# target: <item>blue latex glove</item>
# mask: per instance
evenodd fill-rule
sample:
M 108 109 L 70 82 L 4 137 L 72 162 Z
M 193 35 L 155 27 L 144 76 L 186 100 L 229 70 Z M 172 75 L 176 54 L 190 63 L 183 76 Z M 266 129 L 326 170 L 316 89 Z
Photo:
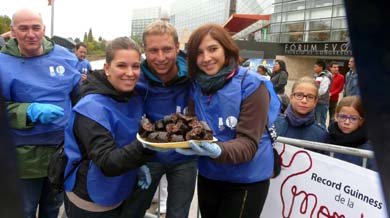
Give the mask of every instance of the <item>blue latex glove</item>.
M 142 189 L 148 189 L 151 184 L 152 181 L 150 172 L 149 168 L 145 165 L 143 165 L 139 168 L 138 173 L 138 186 Z
M 34 123 L 38 121 L 43 124 L 49 124 L 61 117 L 64 116 L 64 112 L 63 108 L 53 104 L 37 103 L 32 103 L 28 106 L 27 111 L 27 115 L 30 119 Z
M 218 144 L 214 143 L 211 143 L 202 141 L 198 143 L 192 140 L 189 141 L 190 147 L 189 149 L 183 149 L 179 148 L 175 149 L 175 151 L 181 154 L 186 155 L 193 155 L 208 156 L 212 158 L 216 158 L 219 157 L 222 151 Z

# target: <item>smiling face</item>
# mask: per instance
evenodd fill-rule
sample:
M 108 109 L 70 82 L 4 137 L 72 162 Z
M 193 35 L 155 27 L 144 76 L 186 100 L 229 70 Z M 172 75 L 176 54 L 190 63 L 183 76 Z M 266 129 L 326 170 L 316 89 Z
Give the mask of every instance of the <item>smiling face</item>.
M 224 49 L 220 43 L 209 35 L 206 35 L 202 40 L 199 46 L 198 51 L 197 62 L 197 66 L 204 72 L 209 75 L 214 75 L 218 73 L 224 66 L 226 62 Z
M 317 89 L 313 84 L 307 83 L 302 83 L 297 85 L 290 96 L 290 103 L 293 110 L 300 116 L 305 116 L 311 112 L 312 111 L 313 111 L 316 106 L 318 100 L 317 95 Z M 303 94 L 303 98 L 299 100 L 299 99 Z M 314 96 L 315 98 L 314 99 L 310 98 L 310 97 Z
M 138 52 L 132 49 L 123 49 L 115 51 L 114 57 L 110 63 L 105 63 L 104 68 L 107 79 L 118 92 L 131 92 L 134 88 L 139 78 L 140 74 L 140 56 Z
M 351 133 L 356 130 L 363 124 L 364 120 L 365 119 L 361 118 L 359 112 L 353 107 L 349 106 L 345 106 L 340 109 L 340 110 L 336 115 L 336 119 L 338 126 L 343 133 L 347 134 Z
M 145 41 L 145 53 L 149 69 L 151 70 L 164 82 L 170 81 L 172 79 L 177 75 L 178 69 L 176 65 L 176 60 L 178 53 L 179 49 L 179 45 L 175 42 L 173 36 L 167 34 L 155 34 L 146 36 Z
M 37 13 L 27 10 L 22 10 L 14 14 L 13 21 L 11 28 L 11 34 L 15 37 L 18 42 L 18 46 L 21 54 L 27 57 L 32 57 L 37 56 L 43 54 L 42 42 L 45 32 L 45 26 L 43 25 L 41 16 Z

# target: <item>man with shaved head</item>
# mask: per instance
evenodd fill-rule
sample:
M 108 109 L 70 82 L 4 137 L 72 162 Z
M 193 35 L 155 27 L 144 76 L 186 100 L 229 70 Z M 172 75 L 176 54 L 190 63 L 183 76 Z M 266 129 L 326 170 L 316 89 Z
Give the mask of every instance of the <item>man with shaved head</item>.
M 36 217 L 39 204 L 38 217 L 57 218 L 63 197 L 53 193 L 47 178 L 47 170 L 49 159 L 64 138 L 64 128 L 69 118 L 72 105 L 71 100 L 72 91 L 75 90 L 80 79 L 80 74 L 75 67 L 77 60 L 71 52 L 60 46 L 56 45 L 45 36 L 45 28 L 40 13 L 27 9 L 23 9 L 16 12 L 12 17 L 11 28 L 12 37 L 0 51 L 0 85 L 3 96 L 8 103 L 7 108 L 8 115 L 11 126 L 11 133 L 16 150 L 24 200 L 25 218 Z

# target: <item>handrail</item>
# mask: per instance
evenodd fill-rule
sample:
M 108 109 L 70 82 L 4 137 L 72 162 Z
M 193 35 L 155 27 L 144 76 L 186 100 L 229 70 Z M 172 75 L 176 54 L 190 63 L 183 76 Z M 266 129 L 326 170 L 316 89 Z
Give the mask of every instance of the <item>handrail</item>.
M 364 158 L 374 158 L 374 152 L 369 150 L 361 149 L 354 148 L 331 144 L 309 141 L 278 136 L 278 137 L 275 142 L 278 142 L 306 148 L 320 150 L 339 153 L 352 155 L 357 156 Z

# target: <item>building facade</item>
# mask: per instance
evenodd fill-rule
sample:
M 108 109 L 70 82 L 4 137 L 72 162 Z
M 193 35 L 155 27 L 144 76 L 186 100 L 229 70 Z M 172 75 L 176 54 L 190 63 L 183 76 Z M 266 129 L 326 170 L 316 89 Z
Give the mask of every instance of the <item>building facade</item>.
M 178 31 L 179 39 L 182 46 L 186 43 L 191 32 L 201 25 L 208 23 L 214 23 L 223 25 L 229 18 L 233 14 L 262 14 L 263 9 L 259 3 L 255 0 L 177 0 L 172 3 L 170 20 L 174 25 Z
M 223 24 L 235 10 L 231 9 L 230 5 L 235 3 L 235 0 L 178 0 L 173 2 L 171 9 L 171 14 L 170 19 L 176 28 L 178 32 L 179 38 L 186 37 L 182 36 L 191 32 L 201 25 L 207 23 L 212 23 Z
M 132 12 L 131 33 L 131 37 L 134 39 L 142 39 L 142 35 L 145 28 L 148 24 L 156 20 L 161 18 L 162 14 L 162 7 L 158 6 L 159 7 L 153 7 L 138 9 L 134 9 Z
M 283 43 L 292 42 L 339 42 L 348 41 L 348 34 L 345 9 L 343 4 L 343 0 L 275 0 L 274 7 L 274 12 L 271 16 L 269 39 L 273 42 L 279 42 Z

